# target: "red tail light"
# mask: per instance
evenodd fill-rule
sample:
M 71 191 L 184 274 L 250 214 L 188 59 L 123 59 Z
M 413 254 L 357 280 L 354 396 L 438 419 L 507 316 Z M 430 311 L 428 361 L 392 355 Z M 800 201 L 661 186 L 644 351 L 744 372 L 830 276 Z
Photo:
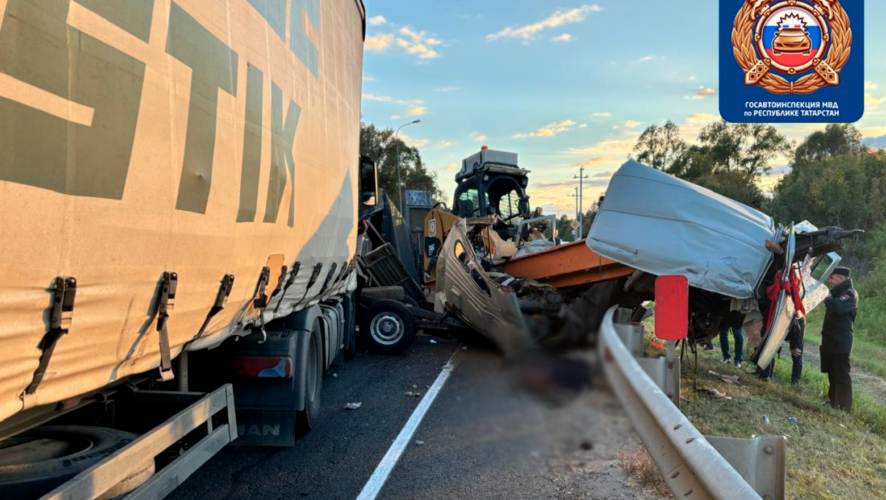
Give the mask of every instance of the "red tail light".
M 234 361 L 235 369 L 235 376 L 245 378 L 265 378 L 288 379 L 292 377 L 292 369 L 293 365 L 291 357 L 287 356 L 259 357 L 261 356 L 237 356 Z

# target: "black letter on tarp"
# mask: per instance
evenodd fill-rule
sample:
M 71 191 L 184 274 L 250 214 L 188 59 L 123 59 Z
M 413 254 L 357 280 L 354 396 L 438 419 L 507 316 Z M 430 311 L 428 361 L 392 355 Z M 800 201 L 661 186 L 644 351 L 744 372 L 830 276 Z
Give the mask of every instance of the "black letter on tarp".
M 171 9 L 167 52 L 193 69 L 192 77 L 186 143 L 182 172 L 176 207 L 179 210 L 205 214 L 211 187 L 213 161 L 216 139 L 218 95 L 219 88 L 236 97 L 237 81 L 238 55 L 174 2 Z

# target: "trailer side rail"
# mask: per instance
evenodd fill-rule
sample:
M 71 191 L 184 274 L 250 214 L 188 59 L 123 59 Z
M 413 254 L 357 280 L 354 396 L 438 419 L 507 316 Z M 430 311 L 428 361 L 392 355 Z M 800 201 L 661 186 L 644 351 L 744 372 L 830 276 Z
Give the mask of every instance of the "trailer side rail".
M 232 385 L 228 384 L 208 394 L 175 392 L 145 391 L 140 393 L 150 398 L 192 398 L 196 401 L 163 423 L 44 496 L 40 500 L 60 500 L 97 498 L 128 477 L 145 461 L 145 457 L 155 457 L 192 432 L 205 425 L 206 435 L 137 489 L 125 497 L 129 499 L 162 499 L 178 486 L 222 448 L 237 437 L 237 429 Z M 228 421 L 214 428 L 213 416 L 226 411 Z

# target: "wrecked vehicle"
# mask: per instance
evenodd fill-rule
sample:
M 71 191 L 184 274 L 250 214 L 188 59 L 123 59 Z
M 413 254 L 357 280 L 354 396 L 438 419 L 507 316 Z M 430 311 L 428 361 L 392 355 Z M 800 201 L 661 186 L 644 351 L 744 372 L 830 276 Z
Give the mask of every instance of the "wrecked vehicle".
M 744 327 L 755 350 L 751 359 L 761 367 L 767 367 L 784 340 L 794 317 L 805 315 L 820 303 L 827 294 L 825 284 L 840 260 L 841 240 L 861 232 L 832 227 L 819 229 L 806 222 L 791 226 L 779 226 L 767 215 L 709 190 L 632 161 L 622 166 L 612 179 L 586 243 L 594 252 L 633 268 L 648 276 L 682 275 L 688 278 L 690 286 L 689 345 L 703 343 L 717 335 L 724 327 Z M 635 283 L 644 281 L 640 275 Z
M 437 311 L 443 313 L 454 314 L 497 345 L 508 356 L 539 346 L 560 350 L 591 343 L 586 332 L 594 330 L 618 288 L 615 284 L 633 274 L 634 269 L 595 253 L 581 241 L 563 244 L 556 235 L 556 218 L 531 209 L 526 191 L 529 171 L 519 168 L 517 154 L 484 148 L 464 161 L 461 171 L 456 175 L 457 186 L 453 212 L 438 204 L 425 219 L 424 267 L 425 285 L 437 292 Z M 642 301 L 638 295 L 622 292 L 615 298 L 638 307 Z
M 442 247 L 424 261 L 434 273 L 443 309 L 456 315 L 499 346 L 506 355 L 536 346 L 562 349 L 595 343 L 595 332 L 606 310 L 615 305 L 633 310 L 635 319 L 643 317 L 645 301 L 653 301 L 656 277 L 683 274 L 690 283 L 690 320 L 688 346 L 692 349 L 719 334 L 724 327 L 745 327 L 754 350 L 752 360 L 762 367 L 768 366 L 787 334 L 793 319 L 814 309 L 827 295 L 826 281 L 840 261 L 841 240 L 860 232 L 833 228 L 819 229 L 806 222 L 789 227 L 777 225 L 769 216 L 726 197 L 635 162 L 625 163 L 613 178 L 586 242 L 563 244 L 552 237 L 541 251 L 521 256 L 517 253 L 530 241 L 521 238 L 522 224 L 533 219 L 524 190 L 526 170 L 505 170 L 500 163 L 493 169 L 484 160 L 504 157 L 482 154 L 466 159 L 456 196 L 456 217 L 451 215 L 450 228 L 435 227 L 434 246 Z M 510 225 L 511 214 L 501 212 L 502 197 L 491 188 L 497 174 L 517 177 L 514 192 L 522 195 L 516 202 L 522 221 Z M 428 219 L 438 225 L 446 219 L 432 214 Z M 464 173 L 475 158 L 473 177 Z M 508 253 L 500 249 L 513 244 Z

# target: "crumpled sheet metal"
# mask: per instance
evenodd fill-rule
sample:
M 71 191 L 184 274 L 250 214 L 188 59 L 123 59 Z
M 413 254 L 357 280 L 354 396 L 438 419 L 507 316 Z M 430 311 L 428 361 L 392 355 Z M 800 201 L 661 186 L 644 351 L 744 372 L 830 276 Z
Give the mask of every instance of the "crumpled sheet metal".
M 587 241 L 592 250 L 605 257 L 654 275 L 684 275 L 694 287 L 736 298 L 749 298 L 771 262 L 771 252 L 764 247 L 766 240 L 774 240 L 776 229 L 773 220 L 761 212 L 708 190 L 633 161 L 629 161 L 621 167 L 612 179 Z

